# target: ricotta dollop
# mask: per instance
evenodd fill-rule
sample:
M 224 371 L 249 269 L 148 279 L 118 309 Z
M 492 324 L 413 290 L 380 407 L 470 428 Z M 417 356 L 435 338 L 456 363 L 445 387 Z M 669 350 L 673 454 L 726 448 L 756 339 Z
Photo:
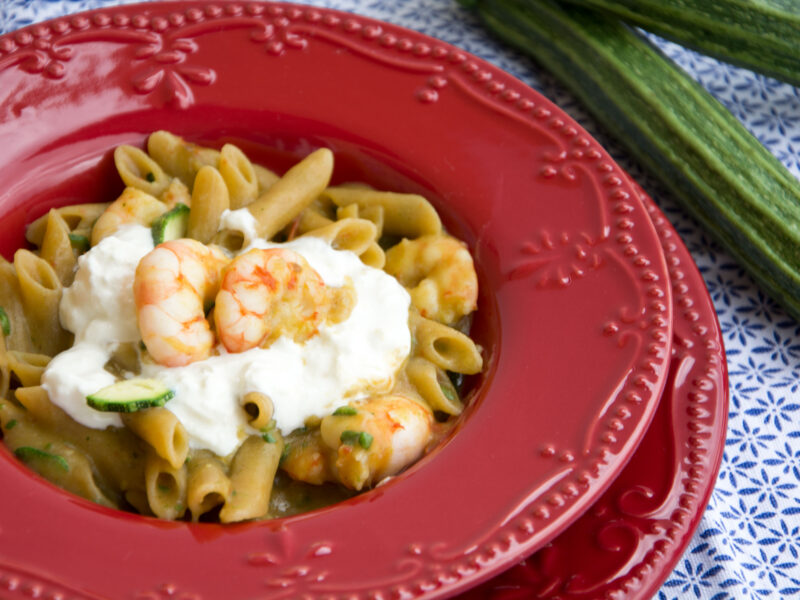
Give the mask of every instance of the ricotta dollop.
M 303 237 L 281 245 L 255 239 L 250 247 L 286 247 L 305 257 L 327 285 L 341 286 L 350 278 L 356 293 L 356 303 L 349 317 L 341 323 L 320 325 L 319 333 L 302 345 L 281 337 L 268 348 L 230 354 L 220 345 L 215 356 L 182 367 L 170 368 L 144 362 L 141 376 L 159 379 L 175 391 L 175 397 L 166 404 L 186 428 L 192 448 L 206 448 L 223 457 L 231 453 L 251 431 L 238 400 L 247 392 L 263 392 L 273 400 L 276 425 L 284 434 L 302 425 L 309 416 L 322 417 L 352 400 L 392 389 L 396 374 L 411 350 L 411 337 L 408 325 L 409 295 L 395 279 L 384 272 L 364 265 L 354 253 L 334 250 L 322 239 Z M 64 292 L 60 313 L 62 324 L 75 334 L 75 346 L 52 359 L 43 376 L 43 385 L 53 401 L 78 422 L 93 428 L 122 425 L 119 415 L 98 411 L 88 406 L 85 397 L 116 380 L 104 367 L 119 343 L 140 341 L 132 290 L 136 265 L 154 247 L 149 229 L 136 225 L 123 227 L 80 258 L 74 284 Z

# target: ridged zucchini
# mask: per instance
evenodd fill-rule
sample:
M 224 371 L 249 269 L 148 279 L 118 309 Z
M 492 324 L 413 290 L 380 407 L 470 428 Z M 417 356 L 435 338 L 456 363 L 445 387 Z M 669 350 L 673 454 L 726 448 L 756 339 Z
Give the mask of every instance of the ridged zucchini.
M 800 3 L 796 0 L 565 0 L 566 2 L 601 11 L 619 18 L 630 24 L 711 56 L 800 86 Z
M 619 140 L 642 165 L 659 178 L 706 229 L 715 236 L 773 298 L 780 302 L 794 318 L 800 320 L 800 183 L 723 106 L 644 38 L 617 20 L 572 5 L 568 9 L 550 0 L 475 0 L 463 2 L 475 8 L 486 25 L 500 37 L 530 55 L 564 83 L 580 99 L 598 121 Z

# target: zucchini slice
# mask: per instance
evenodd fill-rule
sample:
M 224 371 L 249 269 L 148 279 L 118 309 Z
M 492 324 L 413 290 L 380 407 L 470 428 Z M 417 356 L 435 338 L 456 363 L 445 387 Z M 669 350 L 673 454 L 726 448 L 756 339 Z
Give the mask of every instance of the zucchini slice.
M 162 406 L 169 400 L 174 397 L 174 392 L 168 388 L 160 380 L 143 378 L 120 381 L 104 388 L 86 398 L 88 405 L 94 409 L 106 412 L 134 412 L 149 408 Z
M 154 245 L 158 245 L 164 242 L 185 237 L 188 225 L 190 209 L 187 205 L 179 202 L 176 206 L 156 219 L 151 228 Z

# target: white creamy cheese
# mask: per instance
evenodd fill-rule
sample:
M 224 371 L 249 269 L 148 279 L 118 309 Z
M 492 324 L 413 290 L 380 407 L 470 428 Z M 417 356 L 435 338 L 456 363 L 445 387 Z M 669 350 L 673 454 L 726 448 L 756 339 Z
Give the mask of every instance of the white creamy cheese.
M 233 210 L 225 209 L 220 217 L 220 230 L 232 230 L 241 233 L 243 237 L 243 247 L 248 247 L 259 237 L 256 228 L 257 223 L 251 212 L 246 208 Z
M 411 339 L 408 323 L 410 299 L 403 286 L 383 271 L 365 266 L 353 253 L 334 250 L 325 241 L 307 236 L 281 245 L 303 255 L 328 285 L 340 286 L 350 277 L 358 298 L 349 319 L 333 325 L 322 324 L 317 335 L 301 345 L 282 337 L 266 349 L 253 349 L 239 354 L 228 353 L 220 346 L 218 355 L 174 369 L 146 363 L 142 375 L 159 379 L 176 392 L 174 398 L 165 406 L 175 414 L 187 430 L 192 448 L 208 448 L 222 457 L 234 451 L 250 431 L 238 399 L 247 392 L 258 391 L 268 395 L 274 403 L 276 424 L 284 434 L 302 425 L 309 416 L 324 416 L 353 399 L 391 389 L 395 375 L 410 351 Z M 65 292 L 61 313 L 62 324 L 76 334 L 76 345 L 52 360 L 42 380 L 53 401 L 84 426 L 98 428 L 121 424 L 117 414 L 99 412 L 87 406 L 85 396 L 113 382 L 113 377 L 103 369 L 117 343 L 140 340 L 133 301 L 132 283 L 137 262 L 153 248 L 149 229 L 133 226 L 122 229 L 82 256 L 74 285 Z M 256 240 L 254 247 L 272 247 L 276 244 Z

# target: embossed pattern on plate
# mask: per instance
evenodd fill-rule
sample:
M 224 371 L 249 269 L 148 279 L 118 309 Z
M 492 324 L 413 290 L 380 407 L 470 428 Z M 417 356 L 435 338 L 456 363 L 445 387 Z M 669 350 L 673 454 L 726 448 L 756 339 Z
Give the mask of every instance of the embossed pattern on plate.
M 336 152 L 338 181 L 361 179 L 381 187 L 425 194 L 435 203 L 449 229 L 467 241 L 476 258 L 482 287 L 474 333 L 483 345 L 488 369 L 473 383 L 469 408 L 451 438 L 399 478 L 341 505 L 296 518 L 231 527 L 163 523 L 88 505 L 37 480 L 0 448 L 0 570 L 7 574 L 7 590 L 50 585 L 109 597 L 173 595 L 232 598 L 229 581 L 236 581 L 235 597 L 433 597 L 454 593 L 492 575 L 556 536 L 603 492 L 633 453 L 651 419 L 664 384 L 671 349 L 672 303 L 667 269 L 655 230 L 627 177 L 596 142 L 553 104 L 505 73 L 450 45 L 391 25 L 333 11 L 285 4 L 180 2 L 104 9 L 33 26 L 0 39 L 0 88 L 11 91 L 0 107 L 0 147 L 8 150 L 0 164 L 0 251 L 7 256 L 23 243 L 23 225 L 53 205 L 111 199 L 119 190 L 109 156 L 115 144 L 143 142 L 146 133 L 162 127 L 206 143 L 237 142 L 255 159 L 281 170 L 316 146 L 328 145 Z M 99 570 L 85 556 L 108 556 L 109 568 Z M 124 540 L 124 547 L 109 548 L 109 540 Z M 182 568 L 173 557 L 191 557 Z
M 716 479 L 724 448 L 729 393 L 723 340 L 715 310 L 702 278 L 676 231 L 642 189 L 638 190 L 658 230 L 670 270 L 675 316 L 672 358 L 666 386 L 653 422 L 632 459 L 601 498 L 563 533 L 546 546 L 499 576 L 460 596 L 461 600 L 512 600 L 532 597 L 555 600 L 588 600 L 606 598 L 646 600 L 652 597 L 683 553 L 702 516 Z

